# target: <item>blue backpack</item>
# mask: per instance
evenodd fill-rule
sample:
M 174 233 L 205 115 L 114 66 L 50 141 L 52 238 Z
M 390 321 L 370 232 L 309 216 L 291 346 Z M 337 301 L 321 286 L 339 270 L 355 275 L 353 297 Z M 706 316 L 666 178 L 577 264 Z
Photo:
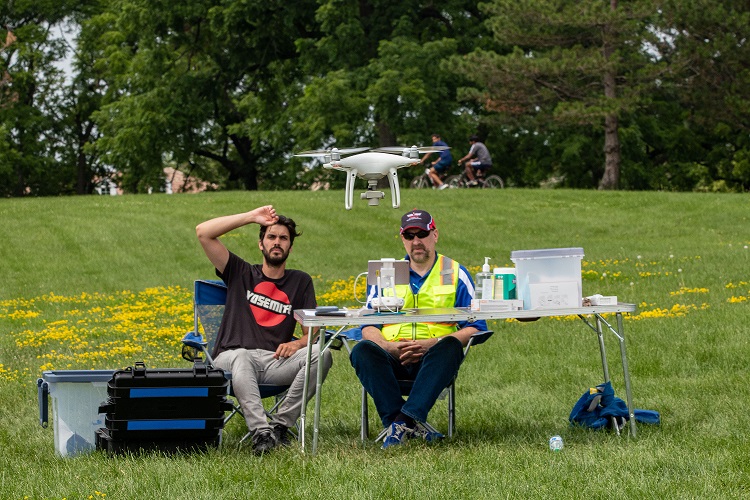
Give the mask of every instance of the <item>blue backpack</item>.
M 590 389 L 580 397 L 570 413 L 569 420 L 571 424 L 595 429 L 606 428 L 612 428 L 613 423 L 621 430 L 629 418 L 628 408 L 624 401 L 614 395 L 614 391 L 610 381 Z M 634 415 L 637 422 L 641 423 L 660 424 L 660 416 L 658 412 L 650 410 L 643 410 L 635 409 Z

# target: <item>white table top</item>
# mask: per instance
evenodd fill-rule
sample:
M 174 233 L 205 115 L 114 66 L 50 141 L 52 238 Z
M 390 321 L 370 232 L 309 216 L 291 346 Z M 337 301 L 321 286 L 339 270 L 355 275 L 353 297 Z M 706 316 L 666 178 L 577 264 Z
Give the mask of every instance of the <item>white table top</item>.
M 512 318 L 521 319 L 576 315 L 585 315 L 615 313 L 631 313 L 636 311 L 636 305 L 628 303 L 618 303 L 617 305 L 599 306 L 590 306 L 570 308 L 524 310 L 497 312 L 488 312 L 472 311 L 468 308 L 441 308 L 419 309 L 405 309 L 398 313 L 386 313 L 345 316 L 317 315 L 315 309 L 303 309 L 294 311 L 294 318 L 304 327 L 314 327 L 360 325 L 372 325 L 421 322 L 449 322 L 508 319 Z

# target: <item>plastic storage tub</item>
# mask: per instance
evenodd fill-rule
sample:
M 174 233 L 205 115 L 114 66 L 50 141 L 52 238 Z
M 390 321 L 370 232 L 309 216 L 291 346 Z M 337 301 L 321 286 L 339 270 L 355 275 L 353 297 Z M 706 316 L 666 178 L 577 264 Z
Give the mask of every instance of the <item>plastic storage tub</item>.
M 55 451 L 58 455 L 66 457 L 93 451 L 96 445 L 95 431 L 105 425 L 105 415 L 99 413 L 99 405 L 107 399 L 107 384 L 113 376 L 114 370 L 55 370 L 53 371 L 44 371 L 37 383 L 41 425 L 46 427 L 48 420 L 48 395 L 52 397 L 52 405 Z
M 581 262 L 584 255 L 583 248 L 564 248 L 511 251 L 511 259 L 516 266 L 517 297 L 523 300 L 524 309 L 558 308 L 581 307 L 582 303 Z

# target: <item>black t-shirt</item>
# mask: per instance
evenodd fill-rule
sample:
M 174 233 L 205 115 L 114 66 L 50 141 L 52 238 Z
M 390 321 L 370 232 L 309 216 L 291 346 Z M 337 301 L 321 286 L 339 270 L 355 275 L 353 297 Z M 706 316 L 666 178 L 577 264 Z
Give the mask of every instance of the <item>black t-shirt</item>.
M 271 279 L 263 276 L 261 264 L 250 264 L 230 252 L 228 262 L 223 273 L 215 272 L 227 284 L 227 295 L 226 306 L 218 334 L 213 356 L 218 356 L 221 352 L 237 348 L 256 349 L 275 351 L 280 344 L 291 341 L 296 325 L 293 315 L 294 309 L 310 309 L 316 307 L 314 288 L 311 277 L 303 271 L 286 269 L 283 277 L 279 279 Z

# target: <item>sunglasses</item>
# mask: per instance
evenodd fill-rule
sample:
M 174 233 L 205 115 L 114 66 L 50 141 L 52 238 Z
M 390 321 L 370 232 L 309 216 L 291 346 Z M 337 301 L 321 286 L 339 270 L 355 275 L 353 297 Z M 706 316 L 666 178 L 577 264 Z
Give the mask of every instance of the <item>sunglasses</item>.
M 420 230 L 416 232 L 406 232 L 402 233 L 402 235 L 405 239 L 410 241 L 417 237 L 420 239 L 424 239 L 428 236 L 430 235 L 431 231 L 425 230 Z

